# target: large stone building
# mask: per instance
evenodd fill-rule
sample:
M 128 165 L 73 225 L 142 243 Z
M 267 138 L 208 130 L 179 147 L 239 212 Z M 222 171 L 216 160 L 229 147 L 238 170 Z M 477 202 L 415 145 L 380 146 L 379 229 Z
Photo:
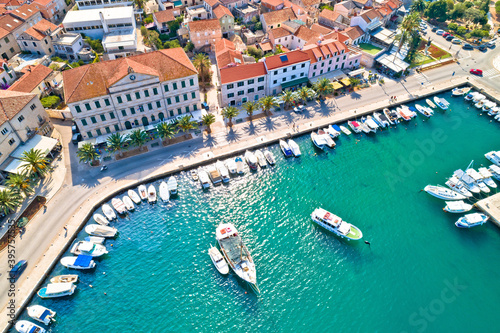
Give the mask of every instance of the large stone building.
M 194 45 L 196 50 L 206 49 L 209 50 L 213 50 L 215 44 L 221 40 L 222 36 L 222 31 L 220 23 L 218 19 L 210 19 L 208 20 L 193 21 L 188 23 L 189 38 Z
M 115 132 L 154 124 L 165 119 L 186 115 L 191 115 L 196 118 L 201 111 L 198 77 L 198 73 L 182 48 L 172 48 L 133 56 L 110 61 L 96 63 L 69 70 L 63 72 L 65 100 L 81 132 L 84 139 L 100 136 Z
M 20 47 L 22 51 L 29 52 L 33 54 L 43 55 L 47 55 L 51 56 L 55 54 L 55 49 L 52 42 L 64 34 L 63 29 L 44 19 L 43 19 L 22 33 L 17 39 Z

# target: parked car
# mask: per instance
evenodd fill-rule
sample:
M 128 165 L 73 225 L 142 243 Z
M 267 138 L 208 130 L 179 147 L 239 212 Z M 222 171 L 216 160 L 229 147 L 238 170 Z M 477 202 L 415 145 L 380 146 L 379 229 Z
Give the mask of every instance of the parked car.
M 22 273 L 25 269 L 27 265 L 27 260 L 20 260 L 20 261 L 16 263 L 9 273 L 10 278 L 15 279 L 17 279 Z
M 457 38 L 454 38 L 450 41 L 454 44 L 456 44 L 460 45 L 462 42 L 461 40 Z
M 482 44 L 476 47 L 481 51 L 485 51 L 487 50 L 487 46 L 484 44 Z
M 443 38 L 445 38 L 451 34 L 449 32 L 445 32 L 442 34 Z
M 448 35 L 445 39 L 448 41 L 450 41 L 454 39 L 455 37 L 454 36 L 450 34 L 451 35 Z
M 79 133 L 77 133 L 73 135 L 72 139 L 72 143 L 77 146 L 78 142 L 82 141 L 82 135 Z
M 466 49 L 472 50 L 473 48 L 474 47 L 470 44 L 466 43 L 462 46 L 462 48 L 468 50 Z
M 494 41 L 491 41 L 485 44 L 490 48 L 494 48 L 496 45 Z
M 434 27 L 430 30 L 433 32 L 437 32 L 438 28 L 436 27 Z
M 436 34 L 439 35 L 443 35 L 445 32 L 446 31 L 440 29 L 436 31 Z
M 72 134 L 80 133 L 79 132 L 79 131 L 75 123 L 73 126 L 72 124 Z
M 483 75 L 483 71 L 480 69 L 471 69 L 470 72 L 470 74 L 472 74 L 476 75 L 481 76 Z

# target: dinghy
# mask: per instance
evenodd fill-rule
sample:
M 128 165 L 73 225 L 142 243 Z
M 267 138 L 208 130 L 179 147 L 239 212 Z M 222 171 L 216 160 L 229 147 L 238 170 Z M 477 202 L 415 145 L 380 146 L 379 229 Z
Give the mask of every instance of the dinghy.
M 92 236 L 105 237 L 107 238 L 116 236 L 117 230 L 118 229 L 111 227 L 107 226 L 103 226 L 95 224 L 90 224 L 85 227 L 85 232 Z
M 446 206 L 442 209 L 445 211 L 452 213 L 462 213 L 470 211 L 473 207 L 472 205 L 468 204 L 461 200 L 457 201 L 446 201 Z
M 148 198 L 147 189 L 145 185 L 140 185 L 138 188 L 139 195 L 141 199 L 142 200 L 146 200 Z
M 332 138 L 332 137 L 323 130 L 318 130 L 318 135 L 323 137 L 324 141 L 326 142 L 326 146 L 327 146 L 330 148 L 334 148 L 336 145 L 335 141 Z
M 178 184 L 176 179 L 174 175 L 170 176 L 167 182 L 168 188 L 171 195 L 176 195 L 177 193 L 178 188 Z
M 347 127 L 341 126 L 339 127 L 342 132 L 346 135 L 350 135 L 353 133 L 346 128 Z
M 127 193 L 129 197 L 135 204 L 139 204 L 141 203 L 141 199 L 137 193 L 134 190 L 130 189 Z
M 69 274 L 67 275 L 61 275 L 51 278 L 50 282 L 53 283 L 77 283 L 78 281 L 78 275 L 74 274 Z
M 68 268 L 83 270 L 85 270 L 95 268 L 96 264 L 92 259 L 92 256 L 88 255 L 78 255 L 77 257 L 73 256 L 63 257 L 60 261 L 60 263 L 64 266 Z
M 121 199 L 117 198 L 113 198 L 111 201 L 111 203 L 112 205 L 119 214 L 125 214 L 127 211 L 125 205 Z
M 424 100 L 426 101 L 426 103 L 430 106 L 428 107 L 434 108 L 438 107 L 429 99 Z
M 46 333 L 47 331 L 43 328 L 35 324 L 25 320 L 21 320 L 17 322 L 16 321 L 15 328 L 19 333 Z
M 399 123 L 398 116 L 396 112 L 397 111 L 392 111 L 387 108 L 384 108 L 383 111 L 384 114 L 388 120 L 391 125 L 395 125 Z
M 101 225 L 108 225 L 109 223 L 108 219 L 102 215 L 97 213 L 93 215 L 93 218 L 95 222 Z
M 54 318 L 56 314 L 57 313 L 47 308 L 40 305 L 39 305 L 28 306 L 27 311 L 28 315 L 35 320 L 36 320 L 46 325 L 50 325 L 55 320 Z
M 72 254 L 79 255 L 87 255 L 93 257 L 99 257 L 103 255 L 109 253 L 104 245 L 95 244 L 91 242 L 84 241 L 80 241 L 75 243 L 72 247 L 70 251 Z
M 415 105 L 417 111 L 421 113 L 423 115 L 427 117 L 431 117 L 433 114 L 433 110 L 427 107 L 422 106 L 418 104 Z
M 219 272 L 221 274 L 225 275 L 229 273 L 229 267 L 226 261 L 218 249 L 213 246 L 211 246 L 208 251 L 208 253 L 214 265 Z
M 161 199 L 165 202 L 169 201 L 170 193 L 167 183 L 166 184 L 163 180 L 160 184 L 159 189 L 159 195 Z
M 198 175 L 197 171 L 194 169 L 193 168 L 190 172 L 190 174 L 192 178 L 194 181 L 198 181 L 199 178 Z
M 129 196 L 125 195 L 122 199 L 123 203 L 124 203 L 125 207 L 128 211 L 131 211 L 135 209 L 135 206 L 132 200 Z
M 150 185 L 148 189 L 148 201 L 149 203 L 153 203 L 157 201 L 157 196 L 155 187 L 152 185 Z
M 457 87 L 452 90 L 452 96 L 460 96 L 465 94 L 469 92 L 471 88 L 470 87 L 460 88 Z
M 106 204 L 105 203 L 102 207 L 103 212 L 105 216 L 106 216 L 108 220 L 112 220 L 117 218 L 116 214 L 112 207 L 110 205 Z
M 263 153 L 267 161 L 270 165 L 274 165 L 275 163 L 275 158 L 273 154 L 267 149 L 265 149 Z

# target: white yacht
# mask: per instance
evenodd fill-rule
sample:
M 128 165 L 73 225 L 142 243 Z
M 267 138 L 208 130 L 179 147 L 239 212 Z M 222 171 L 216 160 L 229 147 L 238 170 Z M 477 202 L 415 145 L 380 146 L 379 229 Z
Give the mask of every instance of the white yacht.
M 198 172 L 199 180 L 201 184 L 203 189 L 206 189 L 210 187 L 210 179 L 207 172 L 204 170 L 199 170 Z
M 225 164 L 229 172 L 229 173 L 234 174 L 238 173 L 237 172 L 237 165 L 234 159 L 232 158 L 225 161 Z
M 432 116 L 434 112 L 431 108 L 427 107 L 417 104 L 416 103 L 415 107 L 421 114 L 427 117 L 431 117 Z
M 346 238 L 348 240 L 358 240 L 362 238 L 362 233 L 360 229 L 353 225 L 344 221 L 339 217 L 321 208 L 317 208 L 312 212 L 311 217 L 313 221 L 322 227 L 334 233 L 342 238 Z
M 496 165 L 490 165 L 488 170 L 491 172 L 493 177 L 500 181 L 500 167 Z
M 43 328 L 35 324 L 25 320 L 19 320 L 21 321 L 17 321 L 15 325 L 15 329 L 20 333 L 46 333 L 47 331 Z
M 77 257 L 73 256 L 70 256 L 61 258 L 60 263 L 64 266 L 68 268 L 78 269 L 83 270 L 95 268 L 96 264 L 92 259 L 93 257 L 89 255 L 85 255 L 81 254 L 83 255 L 78 255 Z
M 274 155 L 267 149 L 265 149 L 263 153 L 267 161 L 270 165 L 274 165 L 276 161 Z
M 213 246 L 211 246 L 208 251 L 208 253 L 213 263 L 216 268 L 221 274 L 225 275 L 229 273 L 229 267 L 226 261 L 218 249 Z
M 228 170 L 222 161 L 217 161 L 215 165 L 215 166 L 219 172 L 220 175 L 222 179 L 222 182 L 227 183 L 230 181 L 229 171 Z
M 329 148 L 334 148 L 336 144 L 332 137 L 323 130 L 318 130 L 318 135 L 322 136 L 326 144 Z
M 287 143 L 283 140 L 279 140 L 279 144 L 282 151 L 285 157 L 291 157 L 293 154 L 291 149 Z
M 27 312 L 29 316 L 33 319 L 38 321 L 46 325 L 50 325 L 53 321 L 55 321 L 54 317 L 56 316 L 56 312 L 53 311 L 47 308 L 40 305 L 32 305 L 27 308 Z
M 260 149 L 258 149 L 255 151 L 255 155 L 257 159 L 258 163 L 258 165 L 262 168 L 266 168 L 267 166 L 267 162 L 265 157 L 263 153 Z
M 107 219 L 110 220 L 116 219 L 117 217 L 115 212 L 111 206 L 107 204 L 104 204 L 102 207 L 103 212 Z
M 466 171 L 467 174 L 473 179 L 475 184 L 479 187 L 480 191 L 484 192 L 485 193 L 490 193 L 490 188 L 483 182 L 483 178 L 475 169 L 469 168 Z
M 351 131 L 349 131 L 345 126 L 341 126 L 338 128 L 340 128 L 342 132 L 346 135 L 350 135 L 352 134 Z
M 139 195 L 142 200 L 147 200 L 148 196 L 147 191 L 147 189 L 145 185 L 140 185 L 138 188 Z
M 117 229 L 112 227 L 107 226 L 103 226 L 95 224 L 90 224 L 85 227 L 85 232 L 92 236 L 103 237 L 113 237 L 117 234 Z
M 159 186 L 159 197 L 165 202 L 169 201 L 170 197 L 170 193 L 168 185 L 165 181 L 162 181 Z
M 134 202 L 132 200 L 129 196 L 125 195 L 126 196 L 123 196 L 122 200 L 127 210 L 130 211 L 134 210 L 135 208 Z
M 321 136 L 314 132 L 311 132 L 311 139 L 314 144 L 314 145 L 320 149 L 324 149 L 325 145 L 327 144 L 323 136 Z
M 237 173 L 241 175 L 242 174 L 244 174 L 244 164 L 243 160 L 241 156 L 237 156 L 235 159 Z
M 245 159 L 251 170 L 257 170 L 257 166 L 258 162 L 257 158 L 254 153 L 251 152 L 247 150 L 245 153 Z
M 70 251 L 72 254 L 81 255 L 79 254 L 87 255 L 93 257 L 98 257 L 108 253 L 105 246 L 103 245 L 95 244 L 91 242 L 83 241 L 77 241 L 72 247 Z
M 148 189 L 148 201 L 149 203 L 153 203 L 157 201 L 157 197 L 156 188 L 151 184 Z
M 362 125 L 361 125 L 364 132 L 366 133 L 376 133 L 378 128 L 378 126 L 371 118 L 369 119 L 362 117 L 361 120 Z M 363 128 L 364 125 L 367 129 L 368 127 L 368 132 Z
M 463 170 L 459 169 L 455 171 L 453 175 L 463 184 L 466 189 L 473 193 L 480 193 L 480 189 L 478 185 L 476 185 L 473 179 L 466 173 Z
M 381 127 L 377 121 L 373 116 L 368 115 L 366 118 L 366 121 L 365 121 L 370 128 L 375 130 L 376 132 Z
M 72 295 L 77 287 L 74 284 L 70 282 L 71 283 L 51 283 L 46 286 L 38 291 L 38 296 L 42 298 L 54 298 Z
M 290 149 L 293 155 L 293 156 L 297 157 L 301 156 L 301 151 L 299 146 L 294 140 L 290 139 L 288 141 L 289 150 Z
M 113 198 L 111 201 L 111 203 L 115 210 L 120 214 L 124 214 L 128 211 L 127 210 L 123 202 L 120 198 Z M 106 212 L 105 209 L 104 204 L 103 206 L 103 212 L 109 217 Z M 116 215 L 115 216 L 116 218 Z
M 427 185 L 424 189 L 424 191 L 433 196 L 440 199 L 447 200 L 462 200 L 467 198 L 463 195 L 459 193 L 441 186 Z
M 497 185 L 492 178 L 493 176 L 493 175 L 487 168 L 483 167 L 482 167 L 478 169 L 478 173 L 481 175 L 482 179 L 483 182 L 488 186 L 492 188 L 497 188 Z
M 500 167 L 500 151 L 493 151 L 486 153 L 485 156 L 489 161 Z
M 463 195 L 468 198 L 472 197 L 473 195 L 470 191 L 466 189 L 464 185 L 456 176 L 451 176 L 445 184 L 446 185 L 451 189 Z
M 130 189 L 127 193 L 129 197 L 133 200 L 135 204 L 139 204 L 141 203 L 141 199 L 138 194 L 134 190 Z
M 170 195 L 176 195 L 178 190 L 178 185 L 176 177 L 172 175 L 173 176 L 170 176 L 167 182 L 169 193 L 170 191 Z
M 376 111 L 373 116 L 377 121 L 380 125 L 381 127 L 385 128 L 390 126 L 390 124 L 389 120 L 382 111 L 382 113 L 377 113 Z
M 489 218 L 489 217 L 484 214 L 478 213 L 471 213 L 473 214 L 468 214 L 462 217 L 456 221 L 455 225 L 458 227 L 463 228 L 469 228 L 480 225 L 486 223 Z
M 459 201 L 446 201 L 446 205 L 444 209 L 442 210 L 452 213 L 462 213 L 470 211 L 473 207 L 472 205 L 468 204 L 461 200 L 457 200 Z
M 95 222 L 101 225 L 108 225 L 109 223 L 108 219 L 102 215 L 97 213 L 93 215 L 93 218 Z
M 482 100 L 486 99 L 486 96 L 482 94 L 478 93 L 474 95 L 472 99 L 473 102 L 476 103 Z

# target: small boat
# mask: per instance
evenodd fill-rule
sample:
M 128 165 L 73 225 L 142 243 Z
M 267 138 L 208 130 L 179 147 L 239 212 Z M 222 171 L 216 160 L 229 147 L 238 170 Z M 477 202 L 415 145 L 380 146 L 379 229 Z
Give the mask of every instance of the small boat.
M 64 266 L 68 268 L 84 270 L 93 268 L 97 265 L 96 264 L 92 259 L 93 257 L 89 255 L 85 255 L 81 254 L 83 255 L 63 257 L 60 261 L 60 263 Z
M 483 167 L 482 167 L 478 169 L 478 173 L 481 175 L 482 179 L 483 182 L 489 187 L 493 188 L 497 188 L 497 184 L 495 183 L 491 177 L 493 177 L 493 175 L 487 168 Z
M 500 167 L 496 165 L 490 165 L 488 170 L 490 171 L 493 177 L 500 181 Z
M 328 127 L 330 128 L 338 133 L 339 133 L 340 136 L 340 132 L 342 132 L 341 126 L 339 126 L 335 124 L 331 125 Z
M 320 149 L 324 149 L 325 145 L 327 144 L 323 136 L 321 136 L 314 132 L 312 132 L 311 135 L 311 139 L 313 143 L 316 147 Z
M 489 116 L 495 116 L 495 120 L 496 119 L 500 110 L 500 107 L 496 106 L 492 108 L 491 108 L 488 113 Z
M 153 203 L 157 201 L 157 197 L 156 188 L 152 185 L 151 184 L 148 188 L 148 201 L 149 203 Z
M 147 189 L 145 185 L 140 185 L 138 188 L 139 195 L 142 200 L 146 200 L 148 198 Z
M 101 225 L 108 225 L 109 223 L 108 219 L 102 215 L 97 213 L 93 215 L 93 218 L 95 222 Z
M 27 307 L 27 311 L 28 315 L 33 319 L 45 324 L 45 325 L 49 325 L 54 321 L 55 321 L 54 317 L 56 316 L 56 312 L 49 309 L 40 305 L 35 305 Z
M 206 189 L 210 187 L 210 179 L 207 172 L 203 170 L 200 170 L 198 173 L 200 183 L 201 183 L 203 189 Z
M 236 168 L 238 174 L 243 174 L 244 172 L 244 164 L 243 159 L 239 156 L 235 158 Z
M 199 179 L 197 171 L 195 169 L 191 169 L 190 173 L 191 177 L 194 181 L 198 181 Z
M 95 244 L 91 242 L 81 241 L 79 241 L 73 245 L 70 251 L 72 254 L 79 255 L 87 255 L 93 257 L 98 257 L 108 253 L 107 248 L 103 245 Z
M 497 107 L 497 105 L 496 103 L 491 101 L 488 101 L 483 105 L 482 110 L 486 112 L 490 112 L 493 108 Z
M 410 121 L 412 119 L 411 116 L 404 111 L 403 108 L 399 107 L 395 110 L 397 110 L 399 116 L 406 121 Z
M 473 195 L 455 175 L 454 175 L 448 179 L 445 184 L 446 185 L 451 189 L 463 195 L 468 198 L 472 197 Z
M 467 174 L 473 179 L 475 184 L 479 187 L 480 191 L 484 192 L 485 193 L 490 193 L 490 189 L 484 182 L 482 177 L 475 169 L 469 168 L 466 171 Z
M 262 168 L 266 168 L 267 166 L 267 162 L 264 155 L 262 151 L 258 149 L 258 150 L 255 151 L 255 155 L 257 159 L 258 163 L 258 165 Z
M 168 188 L 169 191 L 171 195 L 176 195 L 178 190 L 178 185 L 176 177 L 172 175 L 173 176 L 170 176 L 167 182 Z
M 423 115 L 427 117 L 431 117 L 433 114 L 434 113 L 433 110 L 427 107 L 422 106 L 418 104 L 415 105 L 415 106 L 418 112 L 419 112 Z
M 222 182 L 227 183 L 230 181 L 229 172 L 223 162 L 219 161 L 217 161 L 215 165 L 215 166 L 219 172 L 220 176 L 221 174 Z
M 280 140 L 279 143 L 281 149 L 285 157 L 289 157 L 293 156 L 292 150 L 291 150 L 289 146 L 284 140 Z
M 463 195 L 450 189 L 445 188 L 441 186 L 439 186 L 427 185 L 424 189 L 424 191 L 433 196 L 440 199 L 447 200 L 462 200 L 467 198 Z
M 43 333 L 47 332 L 45 329 L 35 324 L 25 320 L 21 320 L 17 322 L 16 321 L 15 328 L 19 333 Z
M 104 244 L 105 240 L 105 238 L 104 237 L 92 236 L 88 236 L 84 238 L 84 241 L 91 242 L 95 244 Z
M 139 195 L 134 190 L 130 189 L 127 193 L 128 195 L 135 204 L 139 204 L 141 203 L 141 199 Z
M 478 92 L 472 92 L 470 93 L 469 93 L 463 98 L 467 101 L 471 101 L 474 97 L 474 96 L 478 94 Z
M 468 204 L 461 200 L 457 201 L 445 201 L 446 205 L 444 209 L 442 210 L 452 213 L 462 213 L 470 211 L 473 207 L 472 205 Z
M 299 146 L 293 139 L 289 139 L 288 142 L 289 149 L 290 149 L 293 155 L 293 156 L 297 157 L 301 156 L 301 151 Z
M 346 127 L 342 126 L 339 127 L 342 132 L 347 135 L 351 135 L 351 131 L 349 131 Z
M 123 214 L 127 212 L 125 205 L 121 199 L 117 198 L 113 198 L 111 201 L 111 203 L 112 205 L 119 214 Z M 103 207 L 103 213 L 104 211 L 104 205 Z M 106 212 L 105 213 L 106 215 Z
M 447 110 L 449 106 L 449 102 L 447 102 L 444 98 L 440 98 L 436 96 L 434 96 L 433 101 L 443 110 Z
M 108 204 L 103 204 L 102 209 L 104 214 L 107 218 L 108 220 L 112 220 L 117 218 L 116 214 L 112 207 Z
M 50 282 L 53 283 L 77 283 L 78 281 L 78 275 L 74 274 L 69 274 L 67 275 L 61 275 L 51 278 Z
M 474 104 L 474 107 L 478 109 L 482 109 L 485 103 L 489 101 L 486 100 L 482 100 L 478 101 L 478 102 Z
M 493 151 L 486 153 L 484 156 L 491 162 L 498 166 L 500 166 L 500 151 Z
M 425 100 L 429 107 L 434 108 L 438 107 L 429 99 L 427 99 Z
M 213 246 L 211 246 L 208 251 L 208 253 L 214 265 L 219 272 L 221 274 L 225 275 L 229 273 L 229 267 L 226 261 L 218 249 Z
M 454 177 L 469 191 L 473 193 L 480 193 L 480 189 L 479 187 L 469 175 L 462 170 L 458 168 L 453 174 Z
M 229 159 L 225 161 L 225 164 L 229 172 L 229 173 L 234 174 L 238 173 L 237 172 L 237 166 L 234 159 Z
M 125 195 L 122 199 L 123 202 L 127 210 L 130 211 L 134 210 L 135 208 L 134 202 L 132 200 L 129 196 Z
M 334 129 L 332 125 L 331 124 L 328 128 L 324 128 L 323 131 L 328 134 L 331 138 L 335 138 L 339 136 L 341 132 Z
M 246 151 L 245 154 L 245 159 L 251 170 L 257 170 L 257 164 L 258 162 L 256 157 L 252 152 L 248 151 Z
M 361 127 L 360 126 L 357 121 L 348 121 L 348 126 L 356 133 L 361 133 L 362 131 Z
M 373 116 L 380 126 L 384 128 L 390 126 L 390 122 L 389 122 L 387 117 L 382 113 L 377 113 L 376 111 Z
M 384 108 L 383 111 L 384 115 L 386 116 L 388 120 L 391 125 L 395 125 L 399 123 L 398 117 L 396 112 L 394 111 L 389 110 L 388 108 Z
M 368 134 L 373 132 L 373 130 L 366 124 L 362 121 L 363 119 L 359 122 L 358 123 L 359 125 L 361 130 L 365 133 Z
M 482 100 L 486 99 L 486 96 L 482 94 L 478 93 L 474 95 L 472 99 L 473 102 L 476 103 Z
M 457 220 L 455 224 L 457 227 L 464 228 L 469 228 L 480 225 L 486 223 L 489 218 L 487 215 L 479 213 L 471 213 L 473 214 L 468 214 L 464 216 Z
M 458 88 L 459 87 L 452 89 L 452 96 L 460 96 L 465 94 L 469 92 L 471 88 L 470 87 Z
M 166 182 L 162 181 L 159 186 L 159 197 L 165 202 L 169 201 L 170 196 L 170 192 L 168 186 Z
M 276 161 L 274 155 L 267 149 L 265 149 L 263 153 L 267 161 L 270 165 L 274 165 Z
M 318 130 L 318 135 L 322 136 L 325 142 L 326 142 L 326 146 L 327 146 L 330 148 L 334 148 L 336 144 L 329 134 L 322 130 Z
M 76 286 L 72 283 L 51 283 L 46 286 L 38 291 L 38 296 L 42 298 L 54 298 L 67 296 L 73 294 L 76 288 Z
M 374 120 L 371 116 L 367 116 L 365 119 L 365 117 L 361 118 L 362 122 L 369 127 L 370 131 L 374 133 L 376 133 L 379 128 L 379 126 Z
M 219 172 L 216 167 L 212 165 L 208 165 L 206 168 L 206 170 L 211 180 L 214 185 L 220 184 L 222 182 L 222 178 Z
M 317 208 L 312 212 L 311 217 L 314 222 L 324 228 L 334 233 L 342 238 L 346 238 L 348 240 L 358 240 L 362 238 L 362 233 L 360 229 L 353 225 L 344 221 L 339 217 L 321 208 Z
M 95 224 L 90 224 L 85 227 L 85 232 L 92 236 L 104 237 L 108 238 L 113 237 L 117 234 L 117 229 L 112 227 L 107 226 L 103 226 Z

